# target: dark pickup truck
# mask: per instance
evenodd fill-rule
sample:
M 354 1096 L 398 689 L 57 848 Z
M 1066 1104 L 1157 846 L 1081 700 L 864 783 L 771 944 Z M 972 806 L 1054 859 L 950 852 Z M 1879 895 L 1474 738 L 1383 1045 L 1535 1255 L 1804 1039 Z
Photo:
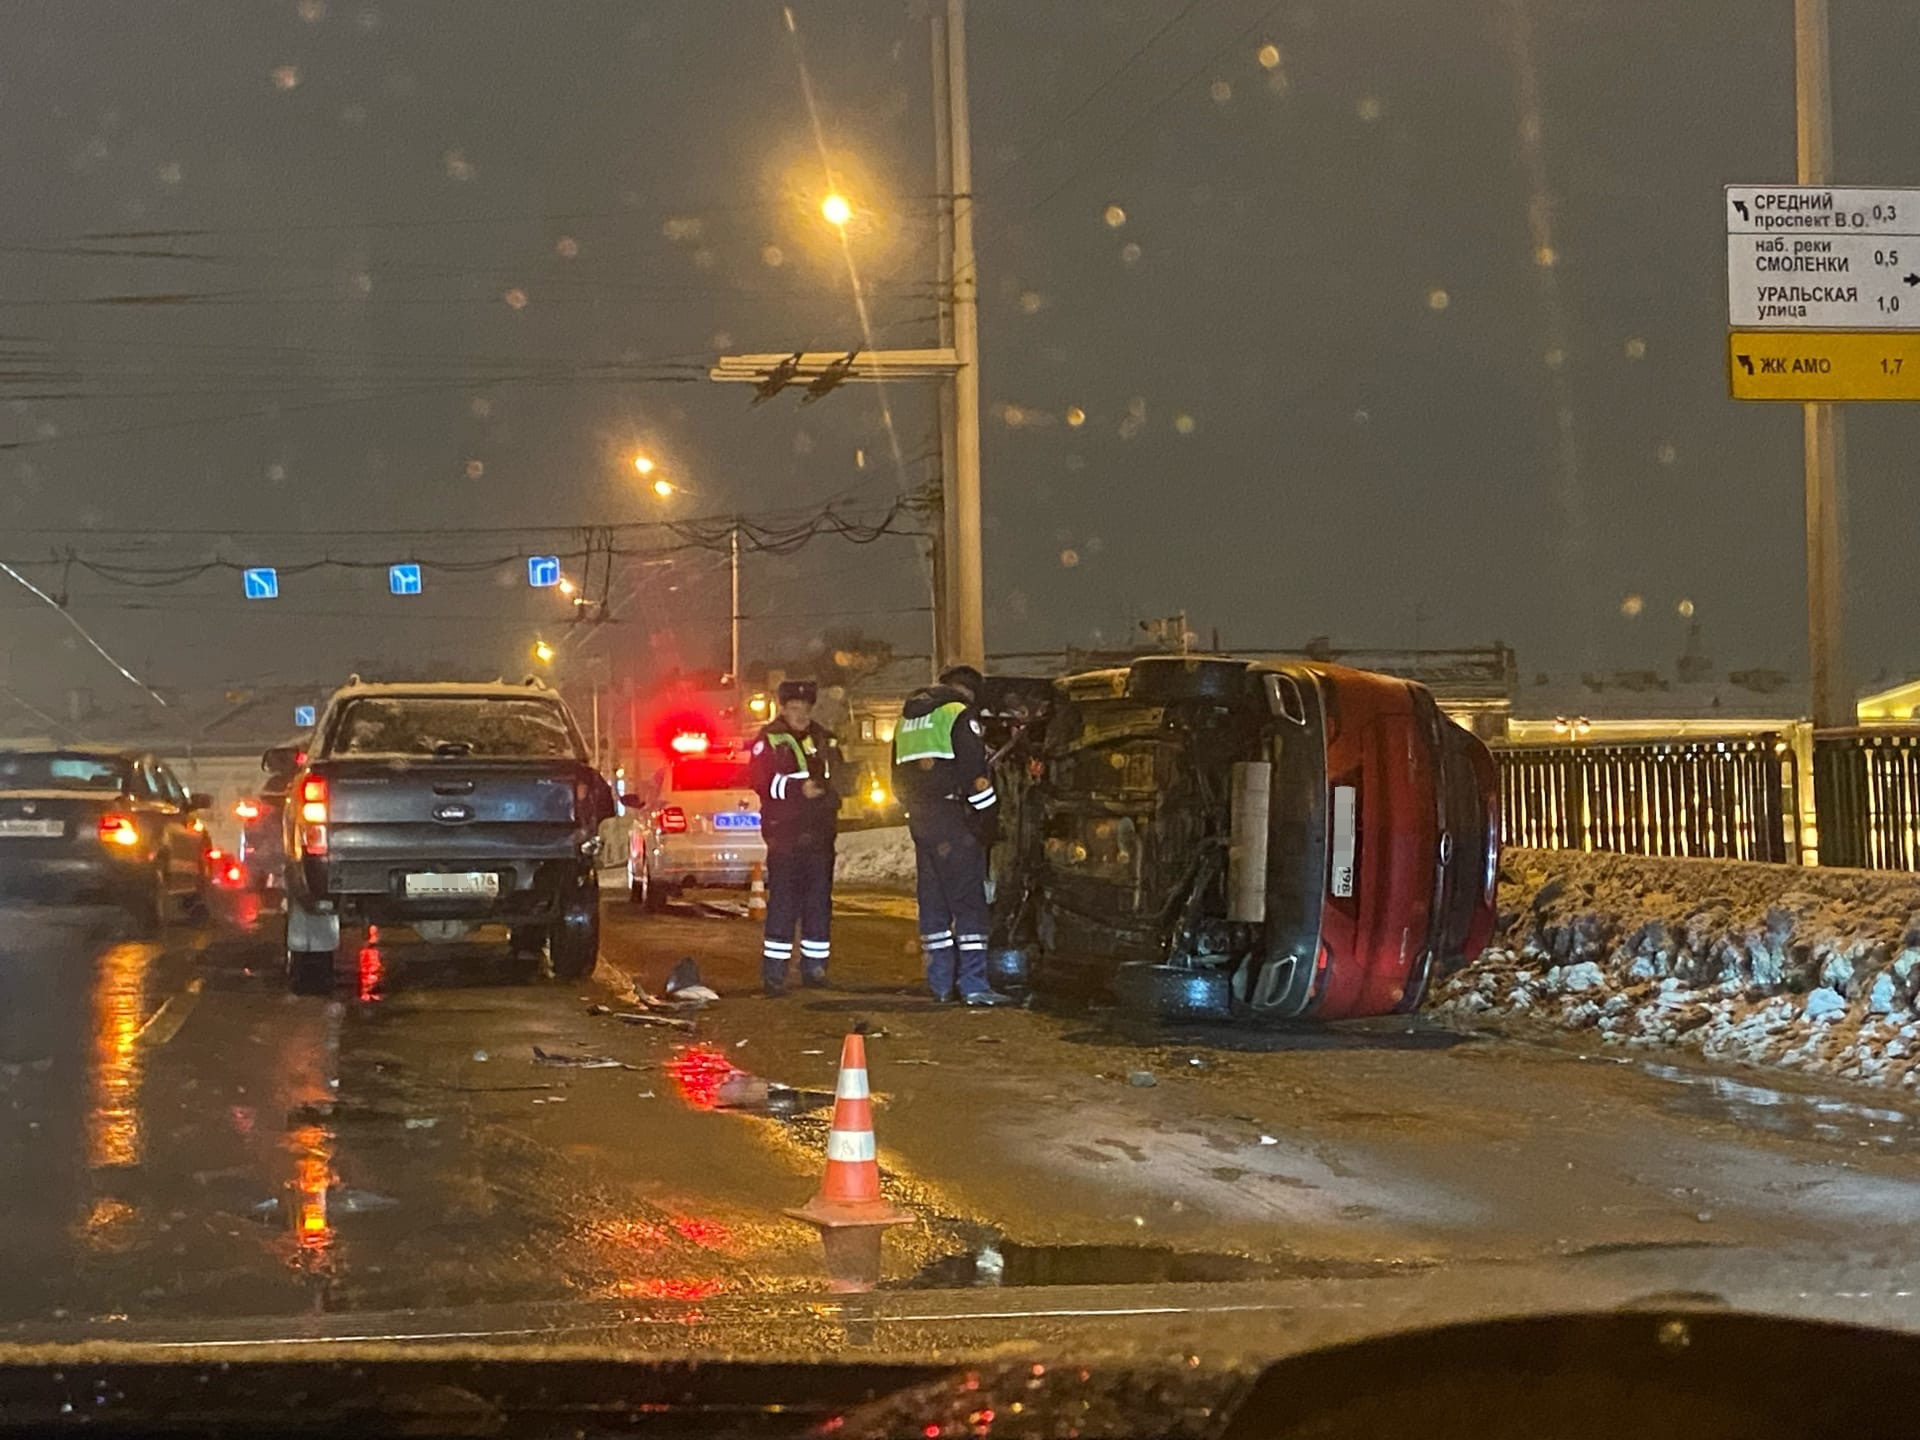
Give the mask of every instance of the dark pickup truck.
M 514 953 L 535 973 L 543 948 L 556 978 L 579 979 L 597 964 L 600 928 L 597 879 L 599 825 L 615 811 L 611 789 L 591 765 L 577 727 L 559 695 L 539 684 L 362 684 L 357 679 L 334 695 L 320 718 L 306 762 L 289 781 L 285 811 L 288 983 L 298 993 L 325 993 L 333 984 L 343 923 L 409 926 L 429 941 L 455 941 L 480 925 L 508 925 Z

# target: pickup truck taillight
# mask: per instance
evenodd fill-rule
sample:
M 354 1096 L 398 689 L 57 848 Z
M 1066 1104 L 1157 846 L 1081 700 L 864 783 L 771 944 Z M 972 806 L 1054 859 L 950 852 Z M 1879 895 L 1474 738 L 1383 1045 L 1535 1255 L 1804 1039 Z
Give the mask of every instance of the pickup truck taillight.
M 677 806 L 668 806 L 656 812 L 655 818 L 658 829 L 664 834 L 676 834 L 685 833 L 688 828 L 687 819 L 683 809 Z
M 299 793 L 300 801 L 298 832 L 299 847 L 303 854 L 323 857 L 328 851 L 328 789 L 326 779 L 318 777 L 308 777 L 301 782 Z

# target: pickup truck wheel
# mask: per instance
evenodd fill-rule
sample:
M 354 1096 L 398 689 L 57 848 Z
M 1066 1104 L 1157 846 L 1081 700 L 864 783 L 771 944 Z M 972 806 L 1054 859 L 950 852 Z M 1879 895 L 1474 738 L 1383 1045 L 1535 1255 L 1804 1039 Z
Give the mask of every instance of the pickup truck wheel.
M 600 917 L 596 894 L 589 890 L 589 898 L 570 906 L 549 932 L 549 957 L 552 972 L 556 980 L 579 980 L 591 975 L 597 966 L 600 936 Z
M 300 951 L 288 950 L 286 963 L 288 988 L 292 993 L 302 995 L 331 995 L 335 985 L 335 951 Z

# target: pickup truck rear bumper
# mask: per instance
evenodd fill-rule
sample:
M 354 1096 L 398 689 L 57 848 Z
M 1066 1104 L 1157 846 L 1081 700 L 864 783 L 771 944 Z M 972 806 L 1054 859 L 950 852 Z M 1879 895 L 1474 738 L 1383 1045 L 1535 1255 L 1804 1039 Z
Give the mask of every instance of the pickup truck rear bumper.
M 329 902 L 343 918 L 371 923 L 401 924 L 434 919 L 489 920 L 514 924 L 556 921 L 581 888 L 598 877 L 592 857 L 504 860 L 496 855 L 468 860 L 442 858 L 400 865 L 388 860 L 329 860 L 306 858 L 298 867 L 297 895 L 309 904 Z M 418 896 L 407 893 L 407 875 L 420 873 L 489 874 L 498 878 L 496 894 Z

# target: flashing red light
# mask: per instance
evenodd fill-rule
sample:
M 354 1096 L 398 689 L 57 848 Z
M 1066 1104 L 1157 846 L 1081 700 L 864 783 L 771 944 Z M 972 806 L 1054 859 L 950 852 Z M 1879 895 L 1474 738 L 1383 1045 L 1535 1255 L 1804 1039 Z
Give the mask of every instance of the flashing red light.
M 671 748 L 676 754 L 685 755 L 704 754 L 709 750 L 710 738 L 706 733 L 693 731 L 681 731 L 673 736 L 669 743 Z
M 704 1047 L 685 1050 L 661 1067 L 673 1078 L 683 1097 L 693 1108 L 707 1110 L 715 1109 L 719 1088 L 736 1068 L 725 1054 L 712 1048 Z
M 656 824 L 661 832 L 667 834 L 678 834 L 687 832 L 688 824 L 684 810 L 677 806 L 667 806 L 656 813 Z
M 237 864 L 230 864 L 225 871 L 225 883 L 231 886 L 238 886 L 244 882 L 245 874 L 243 867 Z

